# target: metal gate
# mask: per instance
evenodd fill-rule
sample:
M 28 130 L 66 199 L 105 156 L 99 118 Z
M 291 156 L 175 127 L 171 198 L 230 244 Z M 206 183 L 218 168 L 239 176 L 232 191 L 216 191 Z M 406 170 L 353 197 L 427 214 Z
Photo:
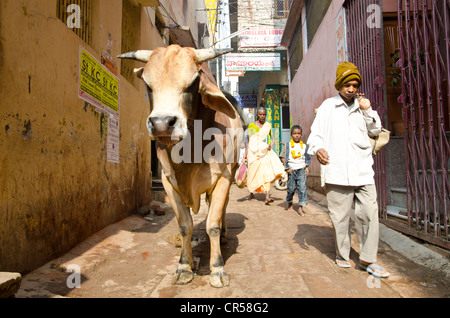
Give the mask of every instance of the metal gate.
M 449 201 L 450 187 L 448 170 L 449 166 L 449 139 L 450 131 L 449 127 L 450 59 L 450 0 L 398 0 L 398 33 L 400 41 L 400 61 L 402 84 L 402 95 L 406 166 L 408 229 L 408 233 L 442 246 L 449 248 L 449 213 L 450 205 Z
M 359 92 L 363 92 L 367 98 L 371 101 L 372 107 L 378 112 L 384 126 L 386 109 L 384 101 L 384 86 L 385 80 L 382 56 L 382 27 L 378 25 L 376 20 L 372 20 L 368 12 L 375 12 L 372 14 L 380 14 L 382 9 L 382 0 L 350 0 L 345 2 L 344 6 L 346 10 L 347 24 L 347 37 L 348 59 L 357 66 L 361 74 L 363 81 Z M 384 149 L 374 158 L 375 162 L 374 168 L 380 218 L 386 218 L 387 208 L 387 192 L 385 166 L 385 153 Z

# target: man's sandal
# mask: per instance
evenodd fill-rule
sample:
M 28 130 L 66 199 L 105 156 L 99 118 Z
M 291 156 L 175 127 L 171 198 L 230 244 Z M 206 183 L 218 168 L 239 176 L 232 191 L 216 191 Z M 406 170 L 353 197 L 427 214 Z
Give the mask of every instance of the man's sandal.
M 379 278 L 386 278 L 390 276 L 390 274 L 386 271 L 385 271 L 381 265 L 377 264 L 371 264 L 367 266 L 363 265 L 360 264 L 360 268 L 363 270 L 364 270 L 373 276 Z
M 341 268 L 350 268 L 351 266 L 351 264 L 347 260 L 339 258 L 336 258 L 336 265 Z

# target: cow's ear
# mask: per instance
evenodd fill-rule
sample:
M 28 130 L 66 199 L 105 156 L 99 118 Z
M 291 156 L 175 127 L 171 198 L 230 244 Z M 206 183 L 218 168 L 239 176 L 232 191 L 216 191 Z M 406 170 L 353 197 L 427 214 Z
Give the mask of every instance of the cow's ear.
M 221 112 L 234 119 L 236 117 L 236 113 L 235 109 L 215 83 L 211 81 L 205 73 L 200 72 L 200 85 L 199 90 L 201 94 L 203 104 L 208 107 L 216 111 Z
M 142 79 L 142 76 L 144 71 L 144 67 L 140 67 L 142 68 L 136 68 L 135 67 L 134 72 L 137 77 Z

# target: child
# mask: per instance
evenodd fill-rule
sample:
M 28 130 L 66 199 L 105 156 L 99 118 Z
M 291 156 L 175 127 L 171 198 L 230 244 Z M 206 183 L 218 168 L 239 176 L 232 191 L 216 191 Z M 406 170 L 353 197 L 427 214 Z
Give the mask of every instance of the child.
M 309 169 L 308 167 L 311 161 L 311 157 L 308 153 L 308 146 L 302 142 L 301 138 L 302 136 L 302 127 L 298 125 L 294 125 L 291 129 L 291 142 L 285 144 L 281 155 L 281 159 L 285 166 L 289 175 L 285 209 L 287 210 L 292 206 L 295 190 L 298 189 L 299 203 L 299 209 L 298 213 L 302 216 L 305 216 L 305 212 L 304 207 L 307 203 L 306 178 L 309 173 Z

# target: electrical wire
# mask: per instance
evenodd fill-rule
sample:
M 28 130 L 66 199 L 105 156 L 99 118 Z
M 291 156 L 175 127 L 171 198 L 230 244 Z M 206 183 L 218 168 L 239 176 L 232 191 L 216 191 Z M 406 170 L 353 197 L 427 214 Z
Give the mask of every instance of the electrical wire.
M 180 27 L 180 26 L 173 18 L 164 6 L 159 0 L 158 2 L 159 4 L 164 10 L 171 20 L 175 23 L 176 27 Z

